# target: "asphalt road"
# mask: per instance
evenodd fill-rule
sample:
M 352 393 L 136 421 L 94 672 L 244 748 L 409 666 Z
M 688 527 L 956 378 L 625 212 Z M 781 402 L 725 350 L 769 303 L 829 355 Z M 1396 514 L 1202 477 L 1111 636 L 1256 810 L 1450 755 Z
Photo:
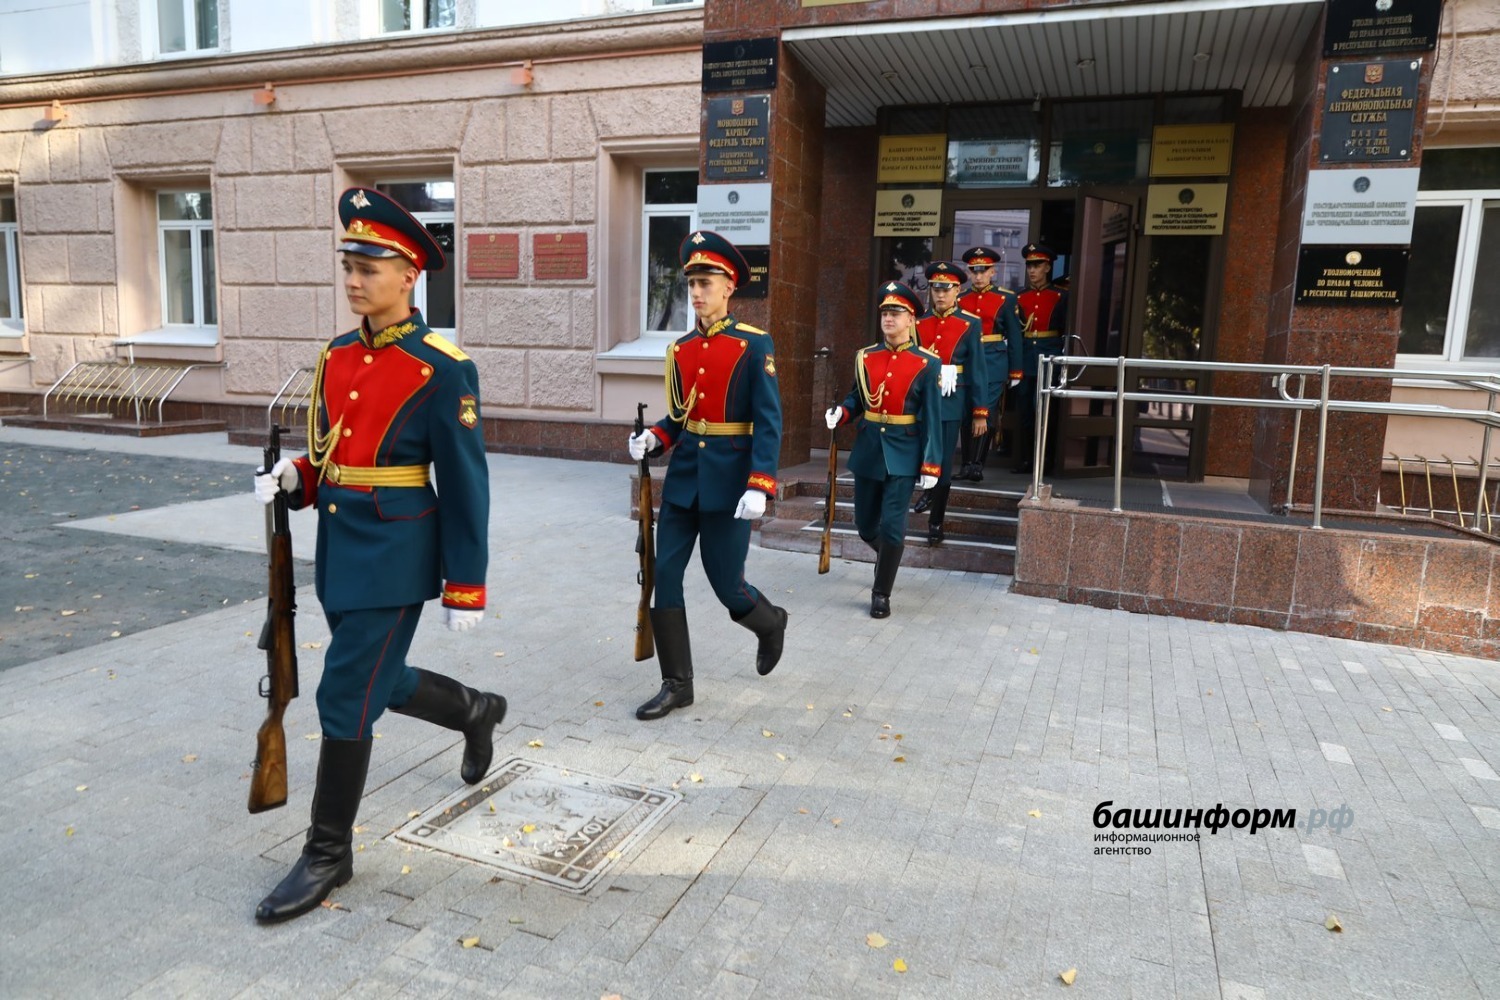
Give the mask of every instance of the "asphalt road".
M 196 544 L 172 542 L 68 527 L 69 522 L 249 492 L 249 470 L 237 465 L 196 460 L 11 444 L 0 445 L 0 493 L 4 514 L 0 521 L 0 669 L 87 647 L 239 603 L 265 597 L 267 565 L 263 556 Z M 311 565 L 296 563 L 298 586 L 311 581 Z

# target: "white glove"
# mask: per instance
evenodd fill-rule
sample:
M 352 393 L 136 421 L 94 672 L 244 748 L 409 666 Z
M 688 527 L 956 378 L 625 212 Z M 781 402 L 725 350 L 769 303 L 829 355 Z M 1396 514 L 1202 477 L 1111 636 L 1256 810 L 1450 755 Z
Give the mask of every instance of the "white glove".
M 648 429 L 637 435 L 631 435 L 628 446 L 631 458 L 636 461 L 643 460 L 659 441 L 653 432 Z
M 1013 378 L 1009 380 L 1009 387 L 1014 387 L 1020 384 L 1022 380 L 1017 378 Z
M 452 631 L 466 631 L 478 625 L 484 616 L 484 610 L 474 610 L 445 607 L 445 621 L 448 629 Z
M 828 409 L 825 414 L 825 421 L 828 429 L 832 430 L 837 428 L 842 418 L 842 407 L 835 406 Z
M 935 488 L 938 482 L 939 477 L 931 475 L 920 475 L 918 482 L 918 487 L 923 490 L 929 490 Z
M 743 495 L 738 503 L 735 513 L 735 518 L 750 520 L 757 519 L 763 516 L 765 512 L 767 495 L 759 490 L 749 489 Z
M 300 474 L 290 458 L 280 458 L 268 473 L 263 469 L 258 469 L 254 479 L 254 493 L 257 500 L 264 505 L 272 503 L 279 490 L 289 494 L 300 488 Z
M 942 365 L 940 371 L 940 390 L 942 395 L 947 396 L 952 394 L 956 390 L 957 370 L 957 365 Z

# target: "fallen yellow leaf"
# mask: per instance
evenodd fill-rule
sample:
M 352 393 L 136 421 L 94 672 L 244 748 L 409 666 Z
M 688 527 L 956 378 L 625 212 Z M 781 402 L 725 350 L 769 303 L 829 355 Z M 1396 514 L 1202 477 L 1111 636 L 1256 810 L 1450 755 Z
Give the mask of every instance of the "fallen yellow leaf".
M 305 740 L 311 741 L 315 741 L 319 739 L 321 734 L 317 733 L 313 733 L 311 734 L 306 734 L 304 737 Z
M 412 870 L 410 866 L 403 866 L 401 869 L 400 874 L 405 875 L 410 874 Z
M 806 710 L 810 711 L 814 710 L 814 704 L 809 702 L 806 706 Z
M 321 905 L 325 908 L 332 910 L 339 910 L 349 912 L 348 908 L 337 902 L 329 900 L 324 900 Z
M 788 759 L 785 754 L 778 751 L 775 755 L 779 760 L 784 761 Z
M 79 784 L 75 789 L 75 791 L 80 792 L 87 790 L 88 786 L 85 784 Z
M 601 700 L 594 703 L 595 707 L 604 707 L 605 702 Z
M 1028 816 L 1035 818 L 1041 818 L 1042 814 L 1039 809 L 1035 809 L 1028 811 Z
M 321 648 L 322 642 L 309 641 L 300 644 L 300 648 L 309 649 L 317 649 Z
M 703 780 L 701 773 L 694 772 L 689 775 L 690 782 L 701 783 Z
M 774 732 L 768 729 L 762 729 L 762 736 L 766 738 L 770 738 L 775 736 Z
M 1394 710 L 1388 706 L 1383 706 L 1382 711 L 1387 712 L 1391 712 Z
M 198 755 L 189 753 L 183 756 L 181 759 L 184 763 L 193 763 L 198 759 Z
M 524 824 L 521 829 L 521 832 L 527 834 L 533 833 L 536 829 L 534 824 Z
M 514 847 L 513 842 L 507 837 L 502 839 L 502 845 L 507 848 Z
M 1205 692 L 1207 696 L 1212 696 L 1213 694 L 1213 690 L 1208 688 Z
M 76 615 L 78 611 L 69 609 L 71 610 L 63 610 L 60 612 L 60 616 L 65 617 Z
M 620 857 L 620 852 L 617 850 L 611 850 L 606 853 L 606 857 L 610 859 L 616 859 Z
M 903 739 L 903 734 L 897 733 L 892 735 L 892 739 L 899 741 Z
M 848 718 L 852 717 L 853 713 L 850 711 L 846 711 L 843 713 L 843 717 Z
M 480 940 L 478 936 L 473 936 L 460 939 L 460 942 L 463 948 L 467 949 L 471 949 L 477 946 Z
M 842 818 L 831 818 L 831 824 L 836 827 L 840 826 L 842 822 Z
M 809 813 L 809 809 L 805 808 L 797 808 L 797 813 L 805 815 Z
M 898 755 L 893 758 L 893 762 L 900 763 L 906 762 L 906 759 L 904 755 Z
M 893 961 L 892 967 L 895 972 L 904 974 L 908 970 L 908 966 L 903 959 L 898 958 Z
M 68 826 L 65 831 L 65 837 L 72 837 L 74 834 L 74 827 Z
M 1330 914 L 1325 921 L 1325 928 L 1330 931 L 1337 933 L 1342 933 L 1343 928 L 1341 923 L 1336 915 Z
M 882 733 L 877 736 L 878 740 L 884 741 L 889 739 L 887 734 Z
M 524 924 L 524 918 L 513 916 L 508 918 L 508 923 L 515 925 L 520 925 Z
M 872 948 L 878 949 L 886 947 L 889 942 L 879 932 L 871 932 L 867 934 L 866 941 L 867 945 Z
M 504 657 L 506 652 L 502 651 L 497 651 L 493 653 L 493 657 Z
M 893 729 L 893 726 L 890 724 L 882 724 L 882 729 L 889 730 Z
M 418 817 L 420 814 L 420 812 L 415 810 L 408 813 L 408 817 L 409 819 Z
M 1077 972 L 1076 968 L 1071 968 L 1058 974 L 1058 977 L 1065 985 L 1072 986 L 1076 978 Z
M 541 748 L 545 745 L 541 739 L 536 739 L 528 742 L 527 746 L 533 748 Z

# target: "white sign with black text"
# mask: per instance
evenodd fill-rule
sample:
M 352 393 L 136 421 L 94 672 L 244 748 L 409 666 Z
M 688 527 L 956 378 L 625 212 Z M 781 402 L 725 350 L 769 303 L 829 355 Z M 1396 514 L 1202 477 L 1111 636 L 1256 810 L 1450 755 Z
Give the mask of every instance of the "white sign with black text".
M 1366 169 L 1315 169 L 1308 172 L 1301 240 L 1303 244 L 1366 245 L 1408 245 L 1411 239 L 1420 168 L 1389 168 L 1372 166 Z
M 698 227 L 716 232 L 737 245 L 762 246 L 770 244 L 771 183 L 748 183 L 744 184 L 699 184 L 697 196 Z

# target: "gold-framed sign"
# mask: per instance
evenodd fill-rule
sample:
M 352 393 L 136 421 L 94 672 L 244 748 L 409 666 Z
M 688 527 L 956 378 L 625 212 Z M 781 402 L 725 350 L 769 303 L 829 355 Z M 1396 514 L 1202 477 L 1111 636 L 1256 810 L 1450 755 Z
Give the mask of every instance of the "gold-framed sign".
M 937 236 L 940 230 L 942 191 L 937 189 L 877 190 L 876 195 L 874 236 Z
M 1222 176 L 1231 173 L 1234 125 L 1230 123 L 1156 126 L 1153 130 L 1150 166 L 1150 176 L 1155 177 L 1192 176 Z
M 947 165 L 947 135 L 942 133 L 929 134 L 880 136 L 877 176 L 877 183 L 907 183 L 944 182 Z
M 1148 187 L 1144 233 L 1148 235 L 1166 236 L 1181 235 L 1219 235 L 1223 233 L 1227 190 L 1227 183 L 1174 183 L 1170 184 L 1153 184 Z

